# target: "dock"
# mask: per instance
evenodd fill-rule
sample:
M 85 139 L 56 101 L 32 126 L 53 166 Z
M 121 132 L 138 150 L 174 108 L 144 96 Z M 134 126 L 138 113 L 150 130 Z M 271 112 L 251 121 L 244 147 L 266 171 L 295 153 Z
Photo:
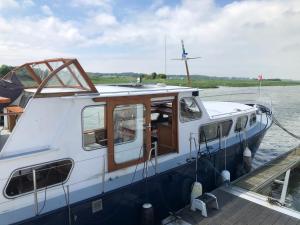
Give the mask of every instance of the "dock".
M 273 181 L 288 170 L 294 168 L 299 165 L 300 161 L 300 148 L 296 148 L 286 153 L 281 156 L 248 174 L 247 175 L 240 178 L 233 183 L 233 185 L 249 191 L 258 191 Z
M 300 220 L 291 216 L 285 214 L 266 207 L 243 198 L 237 196 L 226 191 L 222 189 L 218 189 L 213 192 L 218 199 L 219 206 L 219 210 L 213 209 L 208 210 L 208 217 L 203 217 L 199 211 L 193 212 L 187 207 L 177 215 L 189 224 L 194 225 L 284 225 L 300 225 Z
M 219 209 L 208 208 L 208 217 L 203 217 L 200 211 L 191 211 L 189 206 L 179 211 L 174 218 L 175 221 L 169 224 L 188 225 L 284 225 L 300 225 L 300 212 L 294 210 L 281 205 L 270 202 L 268 196 L 265 196 L 259 193 L 260 190 L 273 182 L 288 171 L 300 165 L 300 147 L 298 147 L 273 160 L 259 168 L 245 175 L 233 182 L 228 186 L 221 187 L 211 192 L 218 198 Z

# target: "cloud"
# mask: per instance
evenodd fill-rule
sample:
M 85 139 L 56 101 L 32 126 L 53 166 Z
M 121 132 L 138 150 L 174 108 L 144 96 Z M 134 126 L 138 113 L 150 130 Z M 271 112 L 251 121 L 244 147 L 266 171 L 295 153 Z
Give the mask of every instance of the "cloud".
M 0 10 L 4 9 L 15 8 L 19 6 L 19 4 L 14 0 L 1 0 L 0 3 Z
M 300 52 L 300 2 L 296 0 L 268 0 L 236 1 L 221 7 L 212 0 L 185 0 L 175 5 L 168 5 L 159 0 L 155 1 L 145 9 L 121 16 L 117 3 L 110 0 L 72 0 L 73 7 L 82 7 L 83 16 L 79 20 L 77 14 L 66 19 L 53 16 L 48 5 L 41 6 L 44 16 L 31 15 L 24 18 L 4 18 L 0 16 L 0 45 L 8 51 L 11 47 L 20 52 L 33 46 L 36 52 L 40 51 L 50 55 L 54 52 L 65 54 L 72 54 L 82 59 L 88 66 L 87 70 L 102 71 L 120 71 L 163 72 L 164 36 L 167 36 L 167 45 L 168 59 L 181 56 L 180 39 L 185 40 L 187 50 L 191 56 L 203 56 L 201 60 L 191 62 L 191 73 L 196 74 L 247 76 L 255 76 L 259 73 L 264 73 L 266 77 L 297 78 L 300 68 L 298 61 Z M 184 68 L 181 62 L 168 61 L 168 72 L 174 74 L 184 73 Z M 18 7 L 13 0 L 3 0 L 11 3 L 11 7 Z M 4 61 L 6 57 L 0 55 L 0 60 Z M 121 12 L 130 11 L 126 8 L 122 8 Z M 102 64 L 98 64 L 102 60 L 106 61 Z M 3 4 L 0 0 L 0 10 Z
M 117 20 L 116 19 L 113 15 L 106 13 L 102 13 L 98 14 L 91 18 L 91 20 L 93 20 L 95 24 L 94 25 L 102 27 L 113 26 L 118 24 Z
M 97 7 L 98 9 L 101 8 L 103 10 L 107 11 L 111 11 L 112 9 L 112 0 L 72 0 L 71 4 L 75 7 L 86 7 L 93 8 Z
M 42 5 L 41 8 L 42 12 L 46 15 L 50 16 L 54 14 L 53 13 L 51 9 L 48 5 Z

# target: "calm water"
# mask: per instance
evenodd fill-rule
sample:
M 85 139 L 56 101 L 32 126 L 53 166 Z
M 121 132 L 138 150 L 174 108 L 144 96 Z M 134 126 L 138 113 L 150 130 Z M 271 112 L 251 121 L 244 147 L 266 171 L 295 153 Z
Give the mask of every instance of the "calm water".
M 300 135 L 300 86 L 295 86 L 291 87 L 262 87 L 261 92 L 261 99 L 268 102 L 272 102 L 273 112 L 275 116 L 284 127 L 297 135 Z M 272 159 L 296 146 L 300 145 L 300 142 L 287 134 L 274 124 L 267 133 L 253 161 L 253 167 L 256 168 L 262 165 Z M 213 96 L 215 97 L 205 97 L 204 100 L 227 100 L 231 101 L 238 100 L 252 100 L 259 97 L 258 92 L 258 88 L 227 88 L 223 87 L 218 89 L 203 90 L 202 95 L 207 96 Z M 290 181 L 287 199 L 287 202 L 290 202 L 290 207 L 300 211 L 300 170 L 296 170 L 291 176 Z M 239 93 L 248 93 L 246 94 L 237 94 Z M 219 94 L 220 96 L 214 96 Z M 233 95 L 229 94 L 236 93 Z

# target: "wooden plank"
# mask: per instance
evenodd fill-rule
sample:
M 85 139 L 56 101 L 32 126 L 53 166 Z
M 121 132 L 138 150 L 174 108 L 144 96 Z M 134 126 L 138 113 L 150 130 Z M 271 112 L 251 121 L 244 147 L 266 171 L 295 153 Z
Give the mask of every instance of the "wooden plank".
M 295 225 L 300 221 L 289 216 L 284 214 L 249 201 L 236 196 L 219 189 L 212 192 L 217 196 L 219 204 L 220 209 L 216 210 L 208 209 L 208 218 L 203 217 L 199 211 L 194 212 L 190 211 L 188 207 L 178 215 L 184 220 L 194 225 L 257 225 L 261 224 L 280 225 L 282 224 Z
M 286 224 L 287 225 L 297 225 L 299 222 L 300 221 L 295 218 L 290 218 Z
M 0 95 L 0 104 L 6 104 L 11 102 L 11 99 L 10 98 L 2 97 Z
M 239 179 L 234 183 L 234 185 L 247 190 L 253 191 L 257 191 L 271 182 L 282 174 L 289 169 L 292 168 L 296 167 L 300 162 L 300 150 L 296 149 L 283 156 L 260 168 L 246 176 Z
M 274 225 L 280 225 L 285 224 L 289 221 L 290 217 L 286 215 L 281 216 L 277 221 L 274 221 L 276 222 L 272 224 Z

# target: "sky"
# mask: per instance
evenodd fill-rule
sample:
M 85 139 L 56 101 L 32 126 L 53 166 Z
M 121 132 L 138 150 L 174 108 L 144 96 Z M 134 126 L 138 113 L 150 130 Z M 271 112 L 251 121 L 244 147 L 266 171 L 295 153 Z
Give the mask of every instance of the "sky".
M 181 57 L 181 50 L 180 41 L 184 40 L 189 57 L 203 57 L 189 62 L 191 74 L 198 74 L 215 76 L 256 77 L 261 73 L 265 78 L 300 79 L 300 0 L 246 0 L 242 1 L 222 0 L 67 0 L 0 0 L 0 64 L 19 65 L 29 61 L 60 57 L 70 57 L 79 59 L 84 69 L 90 72 L 118 72 L 165 73 L 165 39 L 167 52 L 167 74 L 184 74 L 185 70 L 183 62 L 170 59 Z

